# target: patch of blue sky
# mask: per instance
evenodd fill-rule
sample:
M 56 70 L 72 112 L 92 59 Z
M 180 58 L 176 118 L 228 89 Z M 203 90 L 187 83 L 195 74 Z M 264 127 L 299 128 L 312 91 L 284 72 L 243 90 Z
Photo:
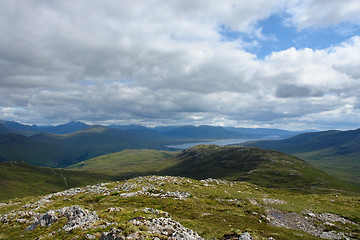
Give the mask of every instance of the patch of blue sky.
M 244 42 L 245 50 L 250 52 L 256 54 L 259 59 L 263 59 L 273 52 L 285 50 L 293 47 L 297 49 L 309 48 L 315 50 L 328 48 L 339 44 L 347 40 L 353 36 L 360 35 L 360 26 L 355 24 L 343 23 L 336 26 L 332 26 L 324 28 L 311 28 L 300 30 L 286 22 L 289 16 L 285 14 L 276 14 L 258 22 L 255 27 L 261 31 L 260 34 L 250 33 L 246 33 L 235 31 L 225 26 L 221 26 L 219 33 L 223 36 L 223 41 L 231 41 L 240 40 Z

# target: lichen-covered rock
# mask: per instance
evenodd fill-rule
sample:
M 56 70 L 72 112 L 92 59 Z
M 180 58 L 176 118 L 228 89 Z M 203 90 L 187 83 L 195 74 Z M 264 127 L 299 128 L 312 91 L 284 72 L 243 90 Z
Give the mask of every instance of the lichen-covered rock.
M 133 232 L 126 236 L 125 236 L 124 232 L 120 229 L 113 228 L 111 231 L 102 233 L 102 234 L 99 240 L 109 240 L 132 239 L 159 239 L 159 237 L 171 240 L 204 240 L 197 233 L 192 230 L 185 227 L 178 222 L 173 220 L 170 218 L 163 218 L 165 217 L 158 218 L 146 219 L 139 217 L 132 220 L 129 222 L 138 228 L 147 229 L 146 231 L 137 231 Z
M 90 227 L 91 225 L 92 224 L 99 220 L 99 218 L 95 211 L 92 213 L 87 210 L 84 209 L 79 206 L 75 205 L 76 206 L 67 207 L 63 208 L 61 213 L 66 216 L 68 220 L 67 224 L 63 227 L 63 230 L 68 231 L 70 231 L 75 228 L 81 228 L 85 229 Z
M 164 235 L 169 237 L 169 239 L 178 240 L 183 239 L 194 240 L 198 240 L 203 239 L 197 233 L 192 230 L 185 227 L 178 222 L 171 219 L 172 218 L 166 218 L 163 217 L 159 218 L 155 218 L 147 220 L 145 220 L 142 224 L 148 227 L 149 231 L 154 234 L 159 234 Z
M 88 228 L 99 219 L 98 215 L 94 212 L 92 213 L 84 209 L 77 205 L 73 205 L 75 206 L 66 207 L 59 209 L 55 210 L 51 210 L 43 214 L 36 218 L 33 222 L 26 230 L 33 230 L 39 225 L 44 226 L 48 226 L 57 221 L 62 217 L 67 217 L 67 222 L 62 230 L 66 231 L 70 231 L 75 228 L 79 228 L 86 229 Z
M 37 225 L 44 226 L 48 226 L 55 222 L 57 222 L 59 218 L 56 216 L 56 212 L 52 210 L 51 210 L 46 213 L 42 215 L 33 222 L 26 230 L 26 231 L 30 230 L 31 231 L 35 229 Z
M 347 223 L 357 225 L 357 224 L 346 219 L 338 215 L 329 213 L 323 213 L 319 214 L 308 211 L 305 212 L 306 216 L 296 213 L 290 213 L 275 209 L 268 209 L 267 212 L 268 216 L 267 217 L 268 223 L 275 226 L 293 229 L 301 230 L 309 234 L 320 237 L 326 239 L 345 239 L 349 238 L 342 232 L 330 231 L 324 231 L 324 226 L 329 224 L 329 222 L 340 222 L 344 224 Z M 323 223 L 319 224 L 313 224 L 319 221 Z
M 248 232 L 240 233 L 236 230 L 237 231 L 233 231 L 229 233 L 224 234 L 222 238 L 220 239 L 223 240 L 253 240 L 253 238 Z
M 121 235 L 122 231 L 123 230 L 119 229 L 113 228 L 111 231 L 107 232 L 103 232 L 99 239 L 100 240 L 124 240 L 126 239 L 125 236 Z

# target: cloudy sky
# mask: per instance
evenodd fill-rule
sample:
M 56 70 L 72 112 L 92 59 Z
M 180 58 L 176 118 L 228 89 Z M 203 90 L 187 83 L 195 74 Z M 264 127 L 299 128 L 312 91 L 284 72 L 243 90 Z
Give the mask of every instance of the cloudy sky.
M 73 120 L 102 124 L 182 125 L 186 124 L 255 127 L 268 127 L 288 129 L 354 129 L 360 126 L 360 0 L 201 0 L 52 0 L 28 0 L 24 1 L 0 0 L 0 119 L 32 124 L 58 124 Z

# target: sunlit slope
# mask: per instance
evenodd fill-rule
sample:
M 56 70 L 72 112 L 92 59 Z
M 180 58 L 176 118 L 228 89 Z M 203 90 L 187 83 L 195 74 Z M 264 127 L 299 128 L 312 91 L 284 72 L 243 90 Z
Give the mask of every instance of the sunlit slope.
M 104 155 L 94 158 L 69 166 L 69 168 L 94 171 L 105 171 L 114 173 L 121 172 L 134 172 L 143 173 L 151 171 L 158 171 L 168 167 L 178 162 L 171 160 L 167 159 L 172 157 L 179 152 L 163 151 L 154 150 L 146 149 L 137 150 L 124 150 L 120 152 L 113 153 Z

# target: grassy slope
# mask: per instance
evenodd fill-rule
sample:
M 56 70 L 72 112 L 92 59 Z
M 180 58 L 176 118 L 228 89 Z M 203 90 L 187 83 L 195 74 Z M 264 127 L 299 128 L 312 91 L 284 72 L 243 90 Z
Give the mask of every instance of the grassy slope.
M 43 213 L 51 209 L 58 209 L 65 206 L 79 205 L 84 208 L 97 212 L 101 220 L 97 225 L 102 225 L 106 222 L 112 222 L 110 226 L 84 230 L 76 229 L 70 232 L 58 231 L 66 222 L 60 221 L 48 226 L 39 226 L 33 231 L 23 231 L 31 224 L 18 222 L 11 218 L 7 224 L 0 224 L 0 230 L 2 238 L 15 239 L 34 239 L 40 236 L 46 236 L 46 239 L 73 239 L 77 236 L 85 240 L 85 234 L 93 234 L 98 240 L 102 232 L 107 232 L 115 227 L 123 230 L 124 235 L 141 230 L 128 222 L 135 217 L 156 218 L 161 216 L 141 211 L 149 207 L 168 212 L 174 220 L 195 231 L 206 239 L 220 239 L 226 232 L 247 231 L 253 236 L 255 240 L 273 238 L 278 240 L 293 239 L 309 240 L 322 239 L 298 230 L 293 230 L 269 225 L 266 220 L 266 209 L 273 208 L 288 212 L 296 213 L 303 215 L 303 211 L 310 210 L 316 213 L 323 213 L 328 212 L 341 215 L 360 224 L 360 208 L 358 208 L 358 195 L 327 194 L 319 193 L 306 194 L 276 189 L 268 189 L 244 182 L 209 182 L 180 178 L 171 178 L 147 177 L 129 180 L 123 185 L 125 182 L 116 182 L 105 185 L 109 189 L 115 189 L 108 195 L 89 193 L 80 193 L 71 197 L 65 196 L 53 197 L 49 203 L 37 210 L 21 207 L 26 204 L 35 203 L 40 198 L 33 198 L 16 199 L 19 204 L 0 206 L 0 214 L 4 214 L 13 210 L 18 211 L 32 211 Z M 187 199 L 183 200 L 142 195 L 141 196 L 123 197 L 122 193 L 139 191 L 150 188 L 152 193 L 161 192 L 185 192 L 191 194 Z M 360 233 L 357 226 L 336 222 L 334 226 L 329 226 L 327 231 L 333 230 L 353 234 L 353 239 L 359 239 Z M 267 204 L 263 203 L 263 198 L 283 200 L 285 204 Z M 133 186 L 129 190 L 125 190 L 120 186 Z M 110 208 L 119 208 L 119 211 L 109 211 Z M 31 221 L 30 216 L 21 217 Z M 255 200 L 259 205 L 253 204 Z M 49 236 L 52 231 L 54 235 Z
M 325 171 L 343 180 L 360 185 L 360 129 L 349 131 L 328 131 L 322 132 L 301 134 L 289 139 L 266 141 L 261 141 L 246 143 L 250 146 L 253 146 L 285 152 L 306 160 L 316 167 Z
M 245 180 L 262 186 L 280 188 L 285 188 L 305 190 L 310 190 L 314 188 L 325 188 L 352 189 L 357 191 L 358 188 L 329 175 L 320 170 L 316 169 L 306 162 L 297 158 L 279 152 L 254 148 L 232 147 L 224 147 L 212 145 L 208 146 L 203 145 L 199 145 L 186 150 L 180 155 L 173 157 L 174 161 L 181 161 L 178 163 L 160 172 L 163 174 L 172 175 L 176 175 L 200 179 L 211 177 L 232 180 Z
M 116 179 L 117 178 L 104 174 L 100 174 L 84 171 L 73 171 L 61 169 L 53 169 L 45 167 L 37 167 L 21 162 L 2 162 L 0 165 L 0 200 L 2 200 L 17 197 L 32 196 L 64 190 L 71 187 L 83 186 Z M 64 178 L 64 177 L 66 178 L 66 183 Z
M 68 168 L 73 169 L 77 169 L 93 171 L 115 172 L 113 173 L 122 172 L 137 172 L 142 173 L 152 171 L 156 171 L 161 170 L 170 166 L 177 162 L 167 160 L 168 158 L 173 156 L 179 152 L 161 151 L 146 149 L 136 150 L 124 150 L 120 152 L 103 155 L 98 157 L 87 160 L 68 167 Z
M 153 174 L 162 175 L 173 175 L 190 177 L 203 180 L 207 177 L 246 181 L 266 187 L 292 189 L 306 191 L 317 191 L 321 188 L 333 188 L 357 191 L 358 189 L 316 169 L 306 162 L 282 153 L 254 148 L 209 146 L 202 145 L 191 148 L 175 156 L 176 152 L 171 152 L 151 150 L 127 150 L 112 154 L 104 155 L 72 166 L 73 170 L 55 169 L 56 174 L 49 168 L 36 167 L 23 163 L 1 163 L 0 168 L 0 194 L 2 199 L 14 197 L 47 193 L 62 190 L 68 187 L 74 187 L 112 179 L 122 179 L 136 176 Z M 61 174 L 67 178 L 68 185 L 67 187 Z
M 145 149 L 141 150 L 127 150 L 94 158 L 72 166 L 68 169 L 52 169 L 48 167 L 38 167 L 22 162 L 0 162 L 0 200 L 17 197 L 39 195 L 59 191 L 72 187 L 82 186 L 111 180 L 128 178 L 145 174 L 149 174 L 165 168 L 177 163 L 176 161 L 169 160 L 168 158 L 178 153 L 178 152 L 161 151 Z M 66 186 L 63 176 L 67 178 L 67 184 Z

